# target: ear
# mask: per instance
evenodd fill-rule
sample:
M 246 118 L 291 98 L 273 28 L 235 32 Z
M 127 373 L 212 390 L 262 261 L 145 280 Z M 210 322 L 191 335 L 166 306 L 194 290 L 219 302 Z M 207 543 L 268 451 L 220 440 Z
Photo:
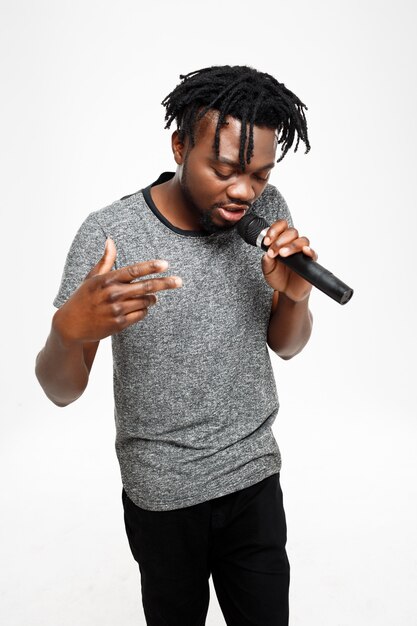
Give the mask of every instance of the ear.
M 171 141 L 172 143 L 172 149 L 175 161 L 179 165 L 183 165 L 186 153 L 186 144 L 180 141 L 179 136 L 178 130 L 175 130 L 172 135 Z

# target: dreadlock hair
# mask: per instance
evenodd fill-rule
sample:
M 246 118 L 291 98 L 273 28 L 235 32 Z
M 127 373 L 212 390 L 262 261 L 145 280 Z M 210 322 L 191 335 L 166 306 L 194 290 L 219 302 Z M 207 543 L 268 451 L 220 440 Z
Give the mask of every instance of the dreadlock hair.
M 304 112 L 307 108 L 296 95 L 270 75 L 247 66 L 232 66 L 226 65 L 209 67 L 180 76 L 181 82 L 161 103 L 166 109 L 165 120 L 167 129 L 175 119 L 180 141 L 184 142 L 186 135 L 190 138 L 192 148 L 195 144 L 195 132 L 196 124 L 209 110 L 213 109 L 219 112 L 215 135 L 214 147 L 217 159 L 219 155 L 220 135 L 221 128 L 226 122 L 225 118 L 229 115 L 241 121 L 241 130 L 239 159 L 242 170 L 245 171 L 245 146 L 247 138 L 247 124 L 249 124 L 249 138 L 246 153 L 246 163 L 250 163 L 254 150 L 253 129 L 254 125 L 277 129 L 278 142 L 281 146 L 281 155 L 277 162 L 282 160 L 294 142 L 295 132 L 297 136 L 294 152 L 296 152 L 301 138 L 306 147 L 306 154 L 310 149 L 307 130 L 307 123 Z

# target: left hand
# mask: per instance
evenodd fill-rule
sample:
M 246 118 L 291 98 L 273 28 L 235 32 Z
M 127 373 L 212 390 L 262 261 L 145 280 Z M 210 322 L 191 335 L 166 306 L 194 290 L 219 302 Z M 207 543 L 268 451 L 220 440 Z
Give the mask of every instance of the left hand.
M 298 302 L 307 298 L 313 286 L 285 265 L 279 262 L 276 257 L 279 256 L 285 257 L 298 252 L 302 252 L 316 261 L 318 256 L 314 250 L 310 248 L 309 239 L 305 237 L 300 237 L 298 231 L 294 228 L 289 228 L 286 220 L 280 220 L 273 223 L 269 228 L 264 239 L 264 243 L 269 247 L 268 251 L 262 258 L 262 270 L 266 281 L 273 289 L 285 294 L 289 298 L 294 301 Z

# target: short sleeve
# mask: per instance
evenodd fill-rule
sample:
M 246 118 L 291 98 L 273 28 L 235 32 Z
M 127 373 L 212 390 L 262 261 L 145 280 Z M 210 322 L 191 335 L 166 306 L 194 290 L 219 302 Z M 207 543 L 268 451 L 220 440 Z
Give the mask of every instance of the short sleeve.
M 254 212 L 261 215 L 271 224 L 276 221 L 285 219 L 287 222 L 289 227 L 293 228 L 293 222 L 291 214 L 287 204 L 284 198 L 280 192 L 275 186 L 268 184 L 260 198 L 254 203 L 253 208 Z
M 103 255 L 107 236 L 97 220 L 94 213 L 90 213 L 78 230 L 74 238 L 67 255 L 65 264 L 58 293 L 53 301 L 53 305 L 58 308 L 63 305 L 84 280 L 86 276 Z
M 291 214 L 288 206 L 286 201 L 278 189 L 275 189 L 276 193 L 276 201 L 278 210 L 276 220 L 281 219 L 285 219 L 287 222 L 289 227 L 292 228 L 293 226 L 293 222 Z

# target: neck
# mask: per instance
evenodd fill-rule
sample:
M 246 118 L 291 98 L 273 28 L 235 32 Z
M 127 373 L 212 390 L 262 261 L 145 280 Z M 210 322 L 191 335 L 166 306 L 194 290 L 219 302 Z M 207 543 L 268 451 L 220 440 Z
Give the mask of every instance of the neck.
M 201 226 L 195 213 L 189 205 L 183 193 L 180 183 L 178 169 L 173 178 L 165 182 L 151 188 L 151 195 L 154 202 L 158 209 L 169 222 L 174 226 L 181 229 L 196 231 L 201 230 Z

